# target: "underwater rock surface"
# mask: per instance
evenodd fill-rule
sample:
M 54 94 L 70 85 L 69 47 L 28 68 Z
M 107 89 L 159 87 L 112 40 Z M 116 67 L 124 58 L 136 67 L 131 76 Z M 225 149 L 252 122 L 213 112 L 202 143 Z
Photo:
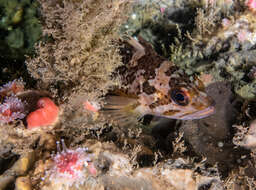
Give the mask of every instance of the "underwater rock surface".
M 191 144 L 193 148 L 196 153 L 207 158 L 207 162 L 211 164 L 219 163 L 228 164 L 234 163 L 236 158 L 233 151 L 233 146 L 231 139 L 231 127 L 234 122 L 237 115 L 238 114 L 235 108 L 235 99 L 234 95 L 231 91 L 231 85 L 226 82 L 219 82 L 211 84 L 207 87 L 207 91 L 210 96 L 215 100 L 216 104 L 216 110 L 215 114 L 204 119 L 191 121 L 186 121 L 180 130 L 180 131 L 184 132 L 184 138 Z
M 158 164 L 157 167 L 138 169 L 134 169 L 130 163 L 130 159 L 127 155 L 120 153 L 113 143 L 102 143 L 90 141 L 88 145 L 88 150 L 93 156 L 93 163 L 97 170 L 97 174 L 93 176 L 88 175 L 88 178 L 82 183 L 79 181 L 75 182 L 78 184 L 67 187 L 64 180 L 62 185 L 69 189 L 86 189 L 90 190 L 97 189 L 110 189 L 117 190 L 126 189 L 137 190 L 141 189 L 152 190 L 159 190 L 163 189 L 172 190 L 180 190 L 184 189 L 190 190 L 199 189 L 205 186 L 215 186 L 219 190 L 224 189 L 218 175 L 213 176 L 201 175 L 195 172 L 195 168 L 181 168 L 189 165 L 188 161 L 184 160 L 168 161 Z M 42 183 L 42 189 L 46 190 L 51 189 L 55 190 L 61 187 L 59 186 L 55 186 L 53 181 L 48 183 L 46 178 Z M 198 177 L 193 178 L 193 174 Z M 207 173 L 206 169 L 205 173 Z
M 5 46 L 0 48 L 3 57 L 5 49 L 9 51 L 5 58 L 9 60 L 12 53 L 17 57 L 24 54 L 41 33 L 40 31 L 41 23 L 46 39 L 37 45 L 37 54 L 27 59 L 21 70 L 15 63 L 1 66 L 0 82 L 10 81 L 22 75 L 32 97 L 28 98 L 25 94 L 17 96 L 23 101 L 28 103 L 25 108 L 30 112 L 35 111 L 37 101 L 43 95 L 37 92 L 48 90 L 46 97 L 51 98 L 59 107 L 63 113 L 59 115 L 57 125 L 35 130 L 27 130 L 26 118 L 16 118 L 0 125 L 0 190 L 24 189 L 45 190 L 56 189 L 111 189 L 184 190 L 256 189 L 256 156 L 255 141 L 256 97 L 255 86 L 256 78 L 255 55 L 256 35 L 254 0 L 239 1 L 231 0 L 164 0 L 160 1 L 146 0 L 133 1 L 93 0 L 82 1 L 78 0 L 61 1 L 55 0 L 39 1 L 41 11 L 40 24 L 34 6 L 36 1 L 24 0 L 5 0 L 0 3 L 0 33 L 6 35 L 2 40 Z M 91 115 L 84 110 L 83 102 L 90 101 L 98 103 L 113 88 L 122 86 L 115 70 L 125 63 L 125 56 L 131 58 L 133 52 L 122 44 L 127 34 L 136 37 L 142 36 L 159 54 L 172 62 L 192 78 L 197 76 L 207 86 L 206 90 L 216 103 L 216 113 L 208 118 L 190 121 L 162 120 L 149 123 L 141 123 L 137 126 L 129 126 L 123 131 L 119 125 L 114 125 L 104 118 L 99 119 L 97 114 Z M 5 104 L 5 99 L 12 94 L 1 88 L 0 103 Z M 57 142 L 64 138 L 69 150 L 59 150 Z M 12 110 L 5 110 L 0 114 L 9 116 Z M 29 72 L 34 81 L 30 83 L 31 79 L 27 74 Z M 25 32 L 19 28 L 25 24 Z M 15 51 L 8 50 L 11 46 Z M 142 67 L 147 68 L 146 62 Z

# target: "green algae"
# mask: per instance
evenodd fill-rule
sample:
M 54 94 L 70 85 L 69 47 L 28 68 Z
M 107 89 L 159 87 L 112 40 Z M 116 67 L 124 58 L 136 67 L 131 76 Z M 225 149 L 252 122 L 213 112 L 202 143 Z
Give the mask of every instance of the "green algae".
M 255 99 L 256 93 L 256 81 L 253 82 L 248 84 L 247 84 L 241 87 L 242 88 L 235 89 L 236 93 L 240 95 L 242 97 L 246 99 L 251 100 Z
M 0 3 L 0 34 L 1 38 L 0 42 L 0 49 L 2 56 L 5 60 L 24 60 L 26 55 L 32 55 L 34 51 L 34 47 L 35 43 L 39 40 L 42 34 L 41 24 L 38 18 L 39 14 L 37 10 L 39 5 L 37 1 L 31 0 L 2 0 Z

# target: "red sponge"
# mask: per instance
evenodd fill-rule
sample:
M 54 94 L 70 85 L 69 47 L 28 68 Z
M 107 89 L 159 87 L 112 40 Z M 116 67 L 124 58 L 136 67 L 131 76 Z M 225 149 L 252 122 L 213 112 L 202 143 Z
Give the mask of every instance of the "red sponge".
M 46 97 L 45 97 L 38 99 L 37 106 L 39 109 L 35 110 L 37 111 L 32 112 L 28 115 L 26 119 L 27 123 L 27 128 L 30 129 L 36 128 L 39 127 L 46 126 L 54 124 L 57 120 L 58 119 L 59 109 L 52 100 Z

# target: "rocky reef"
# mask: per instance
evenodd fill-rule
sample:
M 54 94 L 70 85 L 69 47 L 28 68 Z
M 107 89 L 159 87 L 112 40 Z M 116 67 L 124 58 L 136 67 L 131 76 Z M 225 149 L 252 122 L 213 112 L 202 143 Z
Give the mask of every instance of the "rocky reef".
M 256 18 L 256 0 L 164 0 L 160 1 L 144 0 L 133 1 L 111 0 L 69 0 L 65 1 L 53 0 L 30 1 L 26 0 L 0 2 L 0 34 L 4 36 L 0 50 L 9 64 L 1 68 L 0 109 L 0 190 L 13 189 L 23 190 L 76 189 L 138 189 L 156 190 L 161 189 L 176 190 L 189 189 L 194 190 L 255 189 L 256 161 L 256 96 Z M 120 86 L 125 76 L 120 76 L 120 69 L 132 69 L 123 65 L 133 59 L 134 51 L 125 44 L 128 35 L 136 38 L 143 38 L 154 51 L 164 58 L 173 62 L 180 72 L 186 73 L 191 79 L 198 78 L 204 83 L 206 92 L 215 102 L 215 114 L 201 120 L 180 121 L 147 115 L 140 119 L 139 125 L 123 128 L 96 112 L 104 102 L 104 96 Z M 36 54 L 27 58 L 21 69 L 15 62 L 33 51 L 33 47 L 41 34 L 41 26 L 43 38 L 36 46 Z M 18 77 L 23 76 L 24 82 Z M 36 11 L 39 6 L 40 14 Z

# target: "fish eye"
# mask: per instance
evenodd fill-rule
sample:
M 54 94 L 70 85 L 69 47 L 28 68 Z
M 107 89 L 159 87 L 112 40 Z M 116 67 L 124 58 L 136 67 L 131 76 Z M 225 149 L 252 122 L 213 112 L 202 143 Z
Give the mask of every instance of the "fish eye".
M 171 99 L 177 104 L 181 106 L 185 106 L 188 105 L 189 101 L 189 97 L 187 96 L 185 92 L 179 89 L 173 89 L 171 92 Z

